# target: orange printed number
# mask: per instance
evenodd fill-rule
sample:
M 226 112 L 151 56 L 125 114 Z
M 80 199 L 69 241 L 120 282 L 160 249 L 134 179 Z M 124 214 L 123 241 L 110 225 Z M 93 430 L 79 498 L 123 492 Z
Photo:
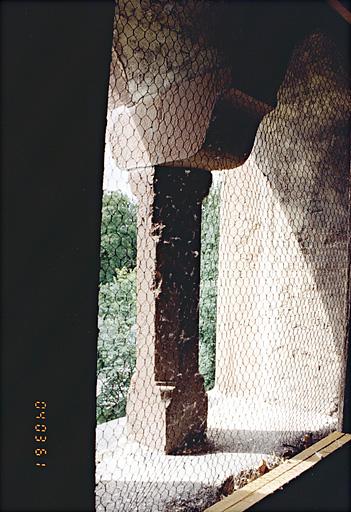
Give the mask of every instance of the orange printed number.
M 35 450 L 35 455 L 41 457 L 39 456 L 46 455 L 47 455 L 47 450 L 44 448 L 38 448 L 36 449 Z
M 43 425 L 39 424 L 36 424 L 35 426 L 35 430 L 38 432 L 42 432 L 40 433 L 46 432 L 47 428 L 46 425 L 42 424 Z
M 39 435 L 38 437 L 36 434 L 35 439 L 35 441 L 40 442 L 46 442 L 47 438 L 46 434 L 45 436 Z
M 36 407 L 34 408 L 41 409 L 46 409 L 46 402 L 42 401 L 35 401 L 34 406 Z

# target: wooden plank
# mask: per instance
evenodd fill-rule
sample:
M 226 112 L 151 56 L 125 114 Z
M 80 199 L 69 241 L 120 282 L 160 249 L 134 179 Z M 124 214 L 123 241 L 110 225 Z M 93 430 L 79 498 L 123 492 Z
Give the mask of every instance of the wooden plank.
M 232 512 L 241 510 L 241 507 L 247 504 L 246 508 L 274 491 L 305 470 L 312 465 L 309 463 L 304 465 L 305 469 L 299 472 L 294 476 L 290 472 L 307 460 L 317 452 L 321 454 L 323 449 L 328 451 L 323 452 L 324 456 L 349 441 L 351 436 L 338 432 L 333 432 L 313 445 L 282 464 L 278 466 L 265 475 L 258 478 L 212 506 L 207 508 L 205 512 Z M 345 437 L 346 435 L 348 439 L 341 442 L 340 439 Z M 334 443 L 338 443 L 334 448 L 330 448 Z M 262 494 L 264 486 L 267 493 Z M 319 460 L 317 455 L 315 464 Z M 255 498 L 250 495 L 255 495 L 258 499 Z M 239 506 L 242 501 L 243 504 Z
M 265 475 L 251 482 L 239 490 L 230 495 L 206 510 L 205 512 L 224 512 L 231 506 L 245 498 L 250 494 L 276 478 L 281 474 L 287 471 L 298 464 L 303 460 L 307 458 L 318 450 L 330 444 L 337 439 L 343 436 L 343 434 L 339 432 L 334 432 L 329 435 L 294 457 L 282 464 L 278 466 Z
M 249 496 L 238 503 L 237 506 L 229 507 L 226 512 L 242 512 L 246 510 L 254 504 L 271 494 L 294 479 L 313 466 L 328 455 L 351 440 L 345 436 L 343 437 L 335 441 L 330 445 L 312 455 L 307 459 L 302 461 L 294 467 L 258 490 L 258 492 L 253 493 Z
M 328 4 L 348 23 L 351 24 L 351 12 L 338 0 L 328 0 Z
M 269 473 L 249 483 L 242 488 L 236 491 L 232 494 L 224 498 L 210 507 L 203 512 L 223 512 L 227 510 L 231 506 L 254 492 L 270 481 L 267 477 L 268 477 Z
M 275 108 L 247 94 L 242 91 L 237 89 L 231 88 L 226 91 L 219 99 L 218 102 L 224 101 L 230 104 L 231 108 L 239 108 L 254 112 L 257 116 L 262 117 L 267 114 Z
M 342 438 L 337 440 L 332 444 L 328 446 L 323 449 L 323 453 L 329 454 L 330 453 L 331 453 L 348 442 L 351 441 L 351 434 L 345 434 Z
M 321 449 L 335 441 L 340 438 L 344 436 L 345 434 L 341 432 L 335 431 L 330 434 L 316 443 L 315 443 L 308 448 L 304 450 L 300 453 L 288 460 L 290 461 L 300 461 L 304 460 L 317 451 Z
M 243 512 L 249 509 L 253 505 L 280 488 L 312 467 L 325 457 L 351 440 L 351 435 L 342 435 L 341 437 L 335 440 L 330 444 L 311 455 L 306 459 L 302 460 L 280 476 L 260 488 L 258 490 L 231 507 L 224 509 L 228 512 Z

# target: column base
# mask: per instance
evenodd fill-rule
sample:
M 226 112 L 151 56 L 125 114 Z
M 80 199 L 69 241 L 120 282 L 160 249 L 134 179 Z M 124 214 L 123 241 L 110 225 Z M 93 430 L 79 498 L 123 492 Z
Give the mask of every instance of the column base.
M 208 399 L 204 386 L 204 381 L 202 375 L 198 373 L 189 377 L 179 376 L 178 383 L 172 385 L 168 383 L 142 382 L 139 375 L 134 374 L 128 394 L 127 409 L 128 439 L 135 441 L 154 449 L 161 450 L 168 454 L 196 453 L 205 447 L 206 439 Z

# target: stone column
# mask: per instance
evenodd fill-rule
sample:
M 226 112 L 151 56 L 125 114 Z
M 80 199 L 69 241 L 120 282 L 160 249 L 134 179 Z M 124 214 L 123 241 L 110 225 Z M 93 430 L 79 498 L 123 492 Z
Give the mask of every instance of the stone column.
M 203 379 L 198 370 L 198 342 L 201 204 L 203 199 L 208 193 L 212 178 L 210 172 L 196 169 L 170 168 L 155 167 L 131 172 L 130 181 L 133 192 L 138 198 L 137 287 L 137 353 L 136 370 L 131 382 L 127 404 L 128 437 L 150 447 L 163 450 L 169 454 L 197 448 L 205 439 L 207 415 L 207 399 Z

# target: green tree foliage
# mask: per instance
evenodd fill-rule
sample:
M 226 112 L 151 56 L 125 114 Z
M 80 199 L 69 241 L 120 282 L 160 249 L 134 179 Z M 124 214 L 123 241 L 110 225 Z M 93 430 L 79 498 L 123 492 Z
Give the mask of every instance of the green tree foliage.
M 99 423 L 111 420 L 125 415 L 127 393 L 135 365 L 136 293 L 136 206 L 124 195 L 118 192 L 104 193 L 102 218 L 101 265 L 101 280 L 99 296 L 99 305 L 98 374 L 97 421 Z M 214 384 L 215 361 L 216 307 L 216 294 L 219 229 L 219 199 L 220 191 L 218 185 L 212 187 L 210 194 L 203 203 L 202 229 L 200 307 L 200 371 L 204 375 L 206 388 L 211 389 Z
M 136 219 L 137 207 L 127 196 L 118 191 L 112 192 L 105 192 L 103 196 L 102 209 L 101 232 L 100 263 L 100 283 L 104 284 L 111 281 L 115 274 L 115 269 L 127 268 L 130 269 L 134 268 L 136 264 L 136 238 L 137 234 Z
M 130 382 L 135 366 L 135 335 L 136 313 L 136 269 L 123 269 L 116 269 L 115 276 L 111 282 L 101 285 L 99 295 L 99 313 L 98 324 L 99 328 L 97 372 L 98 376 L 97 419 L 98 423 L 111 420 L 125 415 L 126 398 Z
M 199 361 L 200 371 L 204 377 L 206 389 L 210 389 L 214 386 L 215 369 L 216 317 L 217 291 L 218 261 L 219 233 L 220 201 L 220 185 L 213 185 L 208 196 L 203 203 L 202 214 L 201 239 L 202 243 L 201 248 L 200 296 L 199 321 L 199 332 L 200 340 Z

